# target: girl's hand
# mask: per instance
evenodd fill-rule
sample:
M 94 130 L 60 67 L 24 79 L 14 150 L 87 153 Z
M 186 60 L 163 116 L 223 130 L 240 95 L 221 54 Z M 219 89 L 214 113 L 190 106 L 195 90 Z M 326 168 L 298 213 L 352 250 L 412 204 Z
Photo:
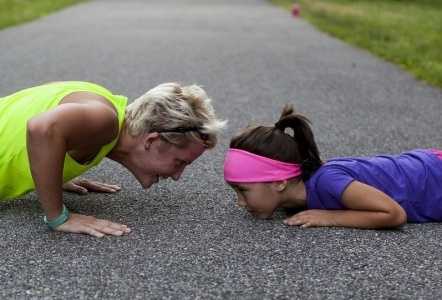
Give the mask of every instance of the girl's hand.
M 331 226 L 335 226 L 336 224 L 335 220 L 336 216 L 331 212 L 326 210 L 314 209 L 306 210 L 296 214 L 288 218 L 283 221 L 286 225 L 297 225 L 304 228 L 311 227 Z
M 407 215 L 405 211 L 399 204 L 386 194 L 375 188 L 357 181 L 352 181 L 343 192 L 341 201 L 346 209 L 342 210 L 323 210 L 317 209 L 307 210 L 296 214 L 291 217 L 283 221 L 288 225 L 299 225 L 303 227 L 326 226 L 360 228 L 368 229 L 385 228 L 392 228 L 397 227 L 403 224 L 407 221 Z
M 86 194 L 90 192 L 115 193 L 121 189 L 121 187 L 117 185 L 113 185 L 85 179 L 76 178 L 63 184 L 63 190 L 79 194 Z
M 102 219 L 98 219 L 92 216 L 81 215 L 81 214 L 70 213 L 69 219 L 63 224 L 59 226 L 55 229 L 57 231 L 73 233 L 82 233 L 91 235 L 97 237 L 101 238 L 105 235 L 110 235 L 119 236 L 127 234 L 131 231 L 127 226 Z

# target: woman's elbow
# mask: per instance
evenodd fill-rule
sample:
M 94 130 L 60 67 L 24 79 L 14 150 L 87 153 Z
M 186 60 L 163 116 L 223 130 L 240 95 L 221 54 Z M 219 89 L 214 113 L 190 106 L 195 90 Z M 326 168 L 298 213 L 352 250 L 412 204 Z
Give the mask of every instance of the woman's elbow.
M 40 139 L 50 136 L 51 136 L 52 132 L 54 128 L 53 124 L 47 122 L 43 119 L 38 117 L 35 117 L 28 120 L 26 125 L 28 139 L 33 139 L 31 138 Z
M 26 126 L 28 136 L 42 135 L 46 130 L 46 128 L 44 128 L 37 118 L 36 119 L 35 117 L 28 120 Z

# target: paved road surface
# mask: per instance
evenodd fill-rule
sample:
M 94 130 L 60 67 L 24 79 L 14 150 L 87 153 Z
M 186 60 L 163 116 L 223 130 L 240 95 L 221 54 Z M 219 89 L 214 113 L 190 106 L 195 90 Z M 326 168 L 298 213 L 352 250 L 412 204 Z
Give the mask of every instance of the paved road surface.
M 189 168 L 179 183 L 163 182 L 145 193 L 127 172 L 109 160 L 87 175 L 123 185 L 125 189 L 116 195 L 66 196 L 66 203 L 72 210 L 126 223 L 133 228 L 133 233 L 126 237 L 95 239 L 87 236 L 61 234 L 48 231 L 42 221 L 42 213 L 33 194 L 12 203 L 0 205 L 0 299 L 285 299 L 442 299 L 442 226 L 438 224 L 408 225 L 398 230 L 375 231 L 340 229 L 308 229 L 289 228 L 281 224 L 283 213 L 271 221 L 254 220 L 235 206 L 233 194 L 222 182 L 222 159 L 230 137 L 238 128 L 254 122 L 273 123 L 284 103 L 291 102 L 301 111 L 310 116 L 324 157 L 397 152 L 417 147 L 442 147 L 441 130 L 442 92 L 417 81 L 396 67 L 319 32 L 302 20 L 293 20 L 288 13 L 262 0 L 161 1 L 103 0 L 78 5 L 34 22 L 0 31 L 0 95 L 5 95 L 21 88 L 53 80 L 88 80 L 100 83 L 132 99 L 158 83 L 172 80 L 204 85 L 213 98 L 218 114 L 231 121 L 217 149 L 205 155 Z

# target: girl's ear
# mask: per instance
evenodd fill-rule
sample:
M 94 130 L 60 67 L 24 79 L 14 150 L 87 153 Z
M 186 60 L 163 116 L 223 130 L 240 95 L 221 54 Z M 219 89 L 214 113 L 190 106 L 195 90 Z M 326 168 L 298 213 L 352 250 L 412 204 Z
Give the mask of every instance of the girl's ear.
M 275 181 L 270 183 L 271 189 L 276 192 L 282 192 L 286 189 L 288 185 L 288 181 L 286 180 L 283 180 L 279 181 Z

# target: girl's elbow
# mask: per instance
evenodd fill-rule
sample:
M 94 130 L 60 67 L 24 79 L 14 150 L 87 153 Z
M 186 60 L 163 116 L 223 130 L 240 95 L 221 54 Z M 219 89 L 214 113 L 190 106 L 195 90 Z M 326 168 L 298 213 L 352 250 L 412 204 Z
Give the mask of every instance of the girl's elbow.
M 391 214 L 391 226 L 394 227 L 398 227 L 406 223 L 407 221 L 407 215 L 405 211 L 402 207 L 398 207 L 398 208 L 394 210 Z

